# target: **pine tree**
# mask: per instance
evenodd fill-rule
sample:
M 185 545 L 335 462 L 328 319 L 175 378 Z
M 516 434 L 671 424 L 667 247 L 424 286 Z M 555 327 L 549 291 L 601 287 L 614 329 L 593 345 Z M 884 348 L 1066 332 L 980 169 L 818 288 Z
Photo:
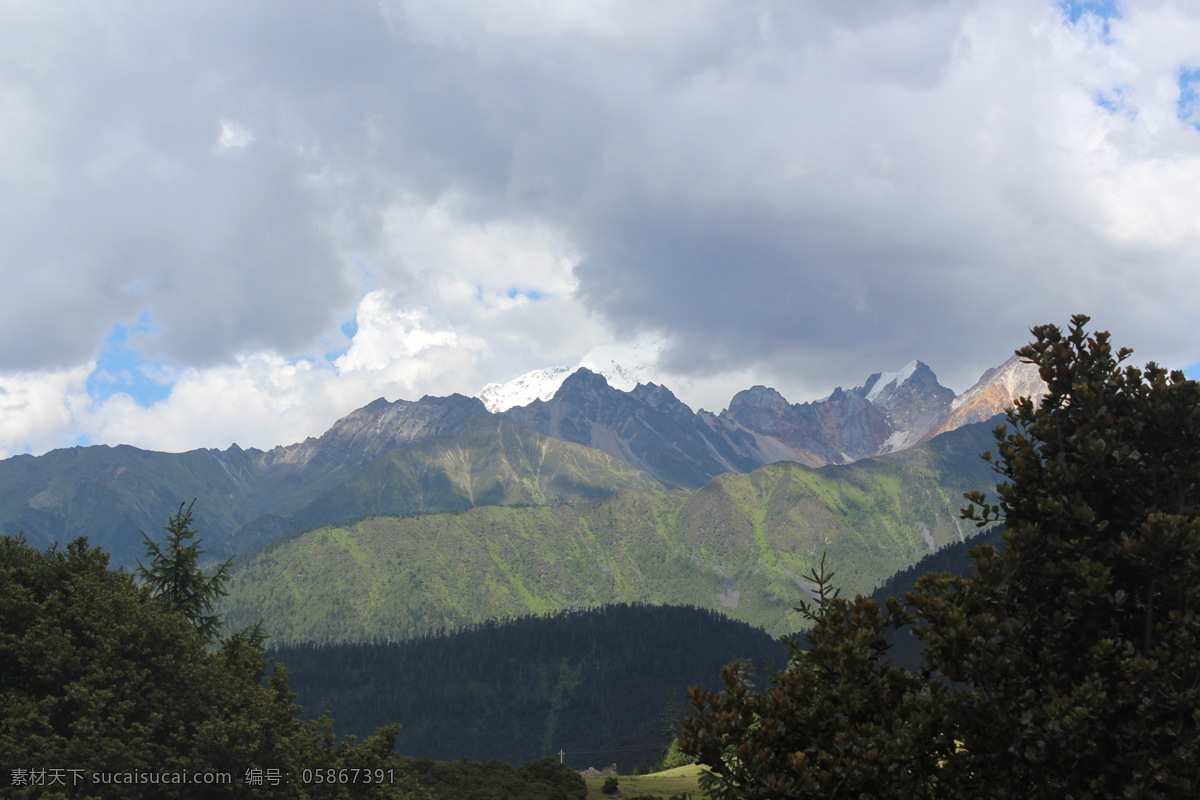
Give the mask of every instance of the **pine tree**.
M 205 575 L 198 565 L 203 552 L 199 539 L 193 540 L 197 533 L 192 527 L 193 519 L 192 510 L 196 502 L 194 498 L 189 504 L 182 504 L 163 529 L 167 532 L 166 542 L 161 546 L 142 531 L 149 567 L 138 561 L 138 573 L 144 585 L 171 611 L 182 613 L 209 642 L 215 641 L 220 631 L 220 616 L 210 613 L 217 599 L 226 593 L 224 586 L 229 577 L 232 559 L 219 564 L 214 575 Z

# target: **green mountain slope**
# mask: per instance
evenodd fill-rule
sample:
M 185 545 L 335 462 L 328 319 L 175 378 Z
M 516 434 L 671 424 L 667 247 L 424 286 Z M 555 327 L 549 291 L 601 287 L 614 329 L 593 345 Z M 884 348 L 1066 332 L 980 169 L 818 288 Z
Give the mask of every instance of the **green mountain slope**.
M 484 505 L 578 504 L 620 489 L 655 489 L 661 485 L 644 472 L 594 449 L 548 437 L 516 423 L 489 415 L 478 415 L 450 431 L 348 466 L 339 467 L 336 481 L 326 477 L 312 498 L 286 515 L 265 514 L 234 532 L 243 542 L 266 542 L 285 532 L 344 522 L 369 516 L 458 511 Z
M 128 446 L 61 449 L 38 457 L 20 456 L 0 461 L 0 534 L 24 533 L 30 542 L 40 547 L 82 536 L 111 552 L 114 564 L 130 566 L 146 551 L 139 531 L 155 534 L 182 502 L 197 498 L 197 518 L 206 552 L 217 558 L 250 550 L 288 532 L 370 515 L 459 510 L 482 504 L 581 503 L 616 489 L 648 489 L 660 486 L 653 478 L 621 461 L 580 445 L 555 440 L 507 420 L 482 413 L 408 445 L 392 443 L 375 455 L 358 439 L 355 449 L 334 438 L 312 458 L 290 460 L 288 451 L 198 450 L 177 454 L 148 451 Z
M 246 519 L 245 504 L 255 501 L 264 477 L 253 452 L 235 447 L 225 451 L 199 450 L 175 454 L 147 451 L 124 445 L 116 447 L 98 446 L 56 450 L 39 457 L 24 455 L 0 461 L 0 534 L 13 535 L 23 533 L 31 544 L 43 548 L 55 540 L 64 543 L 85 535 L 93 546 L 100 546 L 113 555 L 113 563 L 129 565 L 146 553 L 139 530 L 156 534 L 182 501 L 200 497 L 198 508 L 203 508 L 205 530 L 217 534 L 207 538 L 210 550 L 221 550 L 218 540 Z
M 277 642 L 390 640 L 471 625 L 485 620 L 617 602 L 690 605 L 718 610 L 779 635 L 796 625 L 792 608 L 805 591 L 802 578 L 825 551 L 843 591 L 866 593 L 889 576 L 946 543 L 975 533 L 956 519 L 964 491 L 994 484 L 993 472 L 977 455 L 992 442 L 989 425 L 977 425 L 947 434 L 921 447 L 849 465 L 816 469 L 780 462 L 746 474 L 723 474 L 697 491 L 623 491 L 582 505 L 527 508 L 477 507 L 459 513 L 375 518 L 289 537 L 237 563 L 223 610 L 231 624 L 247 624 L 261 618 Z

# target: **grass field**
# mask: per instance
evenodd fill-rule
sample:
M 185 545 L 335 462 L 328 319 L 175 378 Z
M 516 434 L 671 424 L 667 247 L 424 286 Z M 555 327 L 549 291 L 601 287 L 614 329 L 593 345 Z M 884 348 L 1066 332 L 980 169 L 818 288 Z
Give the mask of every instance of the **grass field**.
M 601 791 L 605 777 L 585 778 L 588 789 L 587 800 L 605 800 L 610 797 L 617 796 L 628 798 L 632 797 L 665 798 L 687 794 L 694 800 L 706 800 L 707 796 L 699 789 L 698 782 L 702 767 L 691 765 L 656 773 L 633 776 L 618 776 L 619 795 L 604 795 Z

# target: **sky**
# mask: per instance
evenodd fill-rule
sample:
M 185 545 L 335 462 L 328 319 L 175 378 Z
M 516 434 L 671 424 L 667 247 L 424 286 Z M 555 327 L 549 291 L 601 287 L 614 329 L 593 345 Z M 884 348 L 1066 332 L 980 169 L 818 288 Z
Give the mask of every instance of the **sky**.
M 726 0 L 467 1 L 259 0 L 49 2 L 0 0 L 0 457 L 77 445 L 125 443 L 160 450 L 287 444 L 321 434 L 336 419 L 380 396 L 392 400 L 477 391 L 535 368 L 577 364 L 593 348 L 649 340 L 663 343 L 655 374 L 691 407 L 720 411 L 736 391 L 762 383 L 801 403 L 920 358 L 958 392 L 1029 340 L 1030 327 L 1087 313 L 1136 359 L 1194 371 L 1200 352 L 1200 12 L 1192 1 Z

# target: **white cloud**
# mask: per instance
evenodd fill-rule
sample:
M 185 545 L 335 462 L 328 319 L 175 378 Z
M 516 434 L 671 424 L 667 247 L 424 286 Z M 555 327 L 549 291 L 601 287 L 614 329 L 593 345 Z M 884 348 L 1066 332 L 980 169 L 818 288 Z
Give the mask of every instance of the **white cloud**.
M 67 370 L 13 373 L 0 375 L 0 457 L 29 452 L 36 455 L 54 447 L 68 445 L 74 440 L 78 430 L 79 416 L 88 403 L 85 383 L 94 363 Z
M 217 150 L 222 151 L 244 148 L 253 142 L 255 137 L 250 130 L 234 122 L 222 120 L 218 137 Z
M 264 449 L 322 434 L 336 419 L 378 397 L 413 400 L 427 393 L 471 392 L 462 377 L 475 375 L 475 361 L 486 347 L 477 338 L 430 326 L 434 323 L 421 312 L 398 309 L 387 292 L 371 292 L 361 300 L 356 316 L 358 329 L 349 349 L 332 363 L 304 359 L 291 360 L 266 352 L 242 355 L 229 365 L 188 369 L 179 375 L 168 398 L 145 409 L 121 393 L 86 411 L 77 423 L 95 440 L 130 443 L 151 449 L 173 451 L 204 447 L 224 447 L 233 442 Z

